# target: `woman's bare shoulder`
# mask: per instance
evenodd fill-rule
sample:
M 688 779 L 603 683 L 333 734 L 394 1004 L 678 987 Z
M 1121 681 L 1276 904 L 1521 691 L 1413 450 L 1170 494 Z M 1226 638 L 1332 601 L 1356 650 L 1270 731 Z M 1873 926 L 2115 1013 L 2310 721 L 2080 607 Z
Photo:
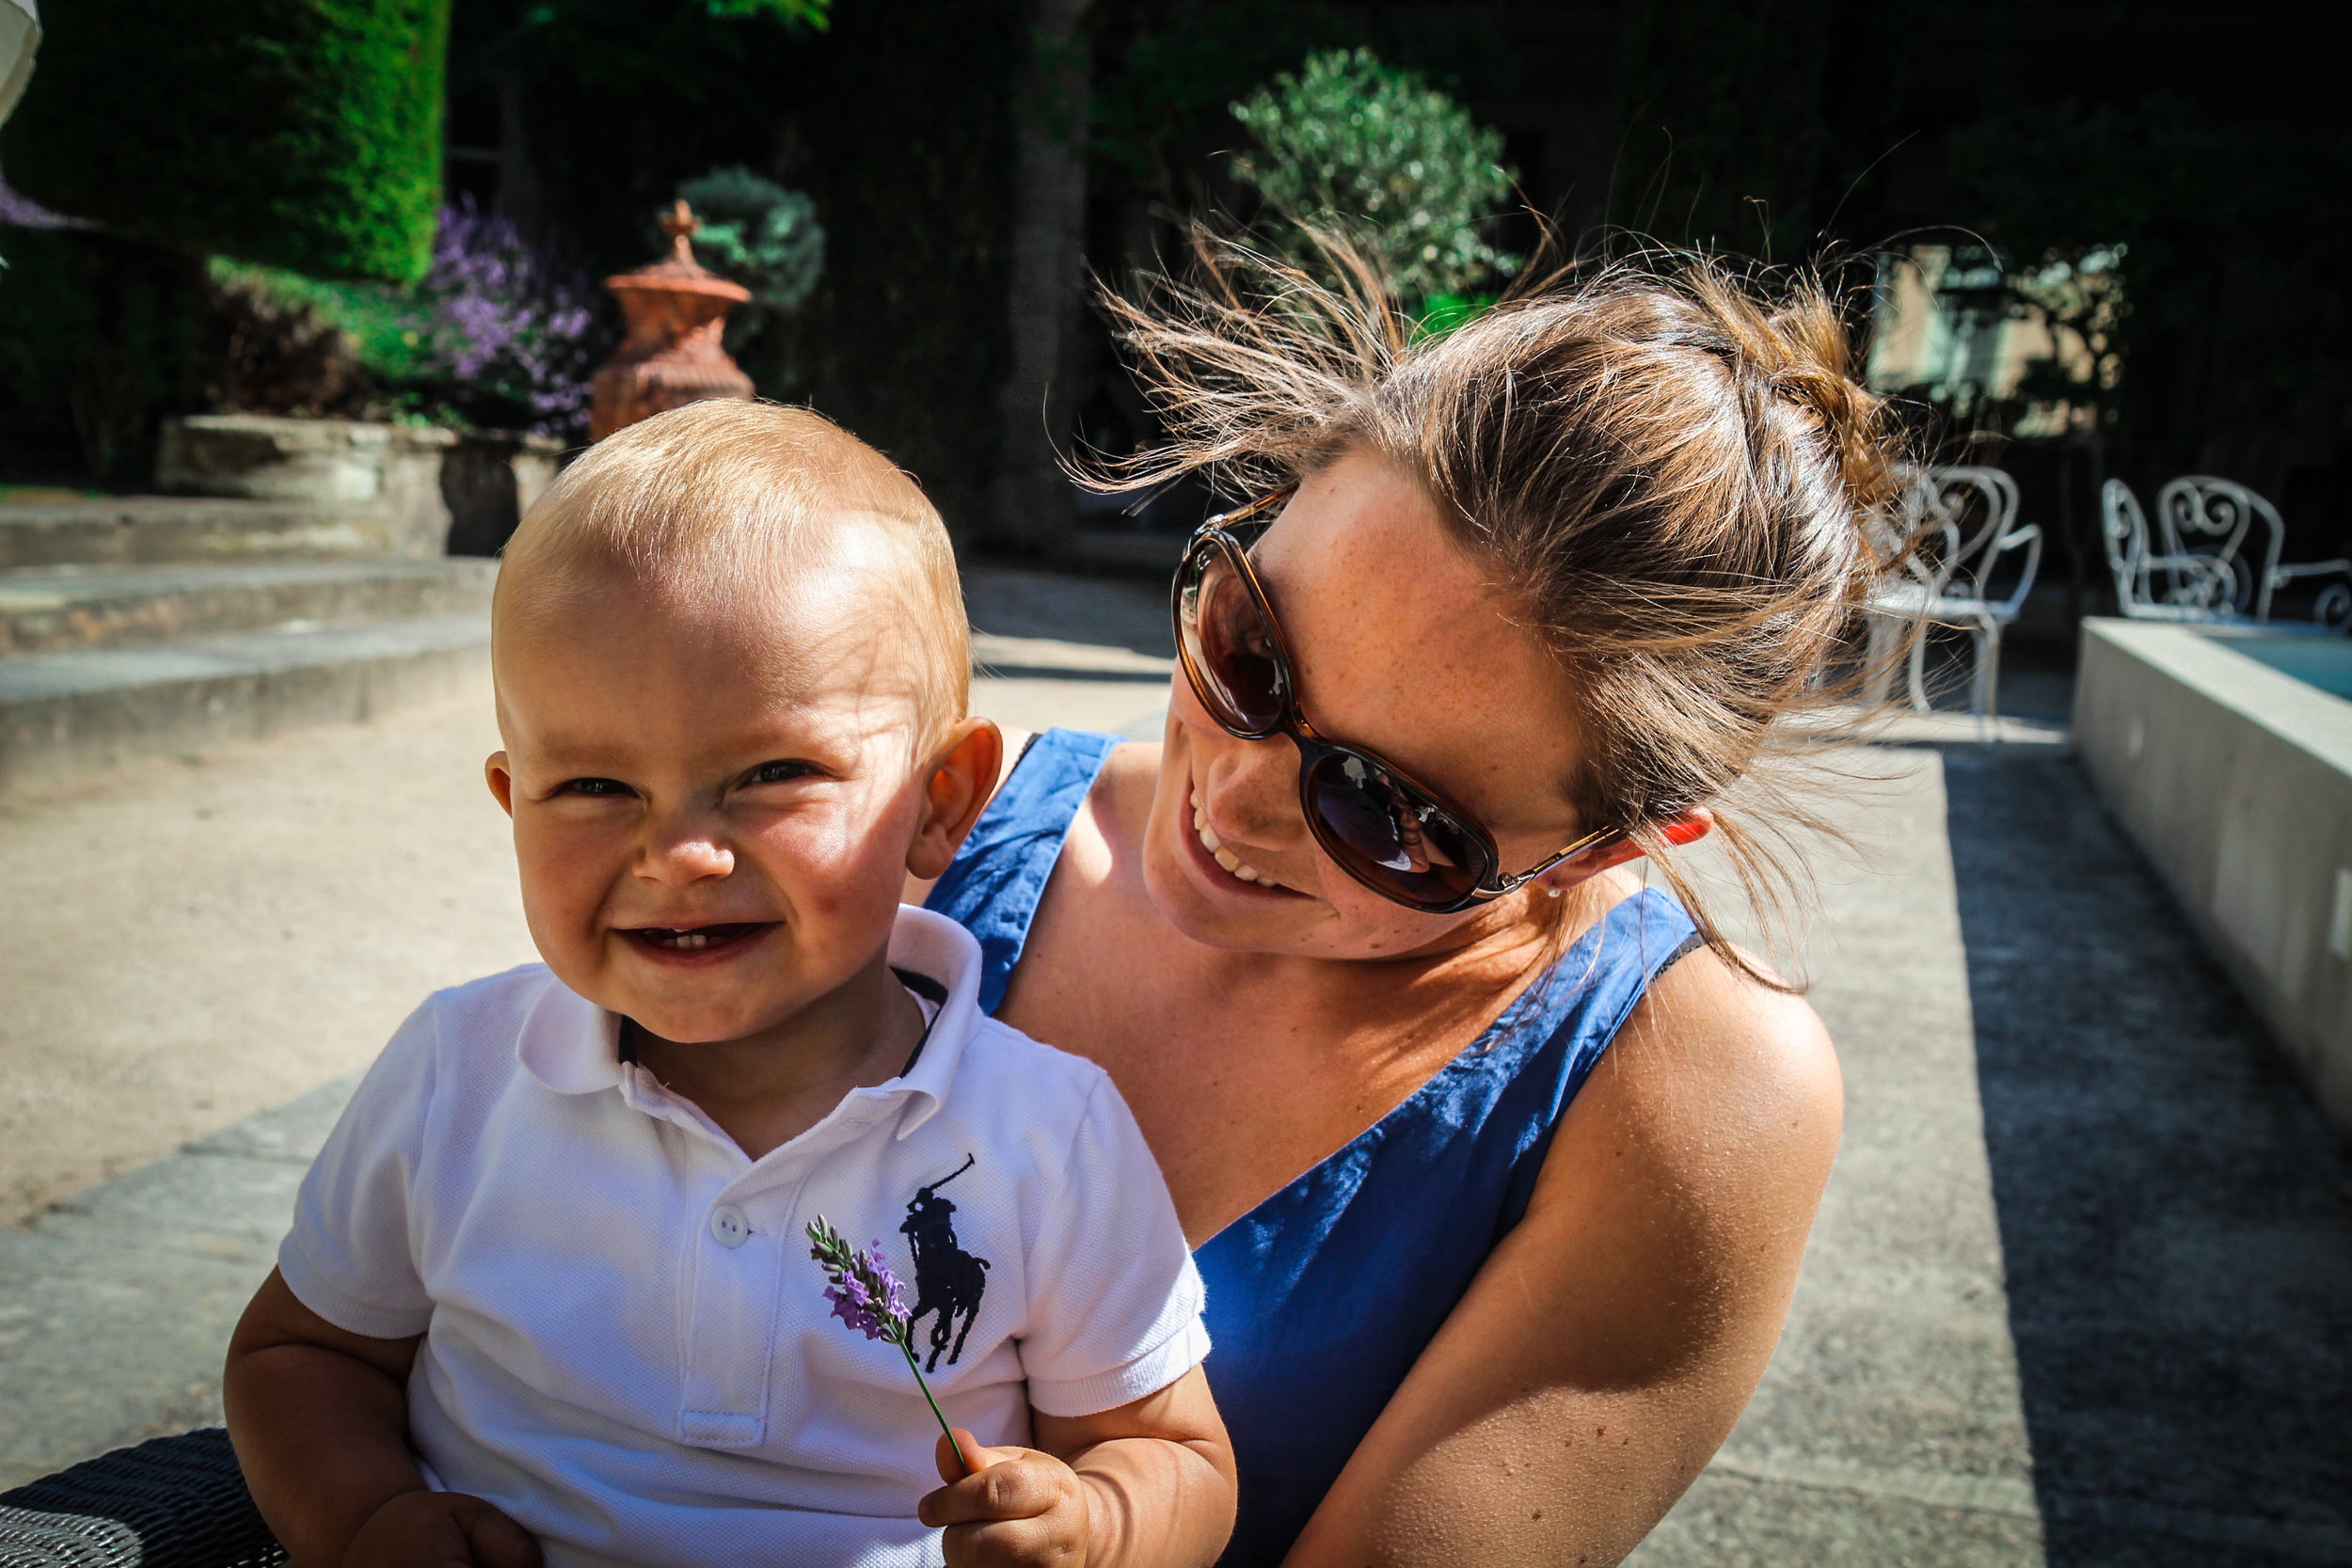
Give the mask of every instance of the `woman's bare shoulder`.
M 1744 974 L 1713 948 L 1698 948 L 1653 980 L 1574 1103 L 1563 1133 L 1590 1132 L 1559 1138 L 1547 1161 L 1547 1184 L 1590 1158 L 1618 1156 L 1635 1148 L 1657 1179 L 1673 1185 L 1686 1179 L 1803 1194 L 1807 1207 L 1820 1189 L 1842 1123 L 1842 1081 L 1835 1047 L 1826 1027 L 1804 997 Z M 1769 974 L 1760 962 L 1743 953 L 1748 963 Z
M 1616 1560 L 1649 1529 L 1720 1445 L 1756 1387 L 1778 1337 L 1838 1134 L 1841 1101 L 1835 1053 L 1813 1009 L 1701 949 L 1657 978 L 1566 1112 L 1522 1221 L 1504 1238 L 1368 1435 L 1290 1559 L 1294 1568 L 1339 1568 L 1384 1552 L 1394 1562 Z M 1588 1432 L 1606 1441 L 1563 1446 L 1561 1433 Z M 1527 1460 L 1498 1465 L 1499 1451 Z

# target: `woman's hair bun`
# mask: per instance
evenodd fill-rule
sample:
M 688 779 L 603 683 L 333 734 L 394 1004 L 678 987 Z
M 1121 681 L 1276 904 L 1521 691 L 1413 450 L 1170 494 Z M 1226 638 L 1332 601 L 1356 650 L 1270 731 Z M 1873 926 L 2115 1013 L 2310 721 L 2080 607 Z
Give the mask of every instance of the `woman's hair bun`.
M 1885 404 L 1858 378 L 1854 338 L 1823 284 L 1810 273 L 1740 279 L 1718 260 L 1683 257 L 1671 273 L 1696 304 L 1718 323 L 1729 347 L 1735 374 L 1810 414 L 1859 516 L 1884 507 L 1898 485 L 1900 464 L 1891 436 Z

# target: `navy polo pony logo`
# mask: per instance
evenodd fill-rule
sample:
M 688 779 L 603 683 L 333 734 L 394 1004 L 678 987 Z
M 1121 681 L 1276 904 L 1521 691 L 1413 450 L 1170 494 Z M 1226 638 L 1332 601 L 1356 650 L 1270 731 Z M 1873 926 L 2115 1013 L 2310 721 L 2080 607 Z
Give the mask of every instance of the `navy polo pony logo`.
M 965 1163 L 941 1180 L 920 1187 L 899 1229 L 910 1238 L 914 1257 L 917 1301 L 907 1323 L 910 1338 L 915 1324 L 928 1314 L 935 1314 L 930 1333 L 930 1352 L 925 1370 L 935 1372 L 944 1350 L 951 1366 L 957 1363 L 983 1297 L 990 1262 L 960 1248 L 951 1221 L 957 1206 L 937 1191 L 972 1167 L 976 1158 L 968 1153 Z

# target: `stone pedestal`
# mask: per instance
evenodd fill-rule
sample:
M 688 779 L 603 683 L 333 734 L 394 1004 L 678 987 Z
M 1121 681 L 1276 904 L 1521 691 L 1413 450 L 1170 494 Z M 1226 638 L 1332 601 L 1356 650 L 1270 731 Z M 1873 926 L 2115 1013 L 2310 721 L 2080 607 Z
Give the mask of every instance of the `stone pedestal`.
M 159 487 L 173 493 L 353 507 L 380 514 L 401 556 L 427 557 L 444 554 L 453 520 L 442 493 L 442 460 L 460 437 L 439 427 L 237 414 L 180 417 L 164 421 L 157 467 Z
M 501 552 L 520 520 L 553 480 L 559 468 L 564 448 L 551 438 L 513 433 L 477 432 L 465 435 L 446 454 L 440 467 L 440 492 L 452 517 L 447 547 L 452 556 L 495 556 Z

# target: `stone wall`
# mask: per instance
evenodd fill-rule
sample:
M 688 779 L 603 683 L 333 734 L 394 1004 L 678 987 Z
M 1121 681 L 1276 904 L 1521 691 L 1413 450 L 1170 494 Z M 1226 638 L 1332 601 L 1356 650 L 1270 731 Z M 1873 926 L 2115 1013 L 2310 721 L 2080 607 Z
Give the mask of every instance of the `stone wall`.
M 165 421 L 157 466 L 158 484 L 172 493 L 346 507 L 370 514 L 393 543 L 394 554 L 420 558 L 450 554 L 494 555 L 556 472 L 561 448 L 546 438 L 511 435 L 461 435 L 439 427 L 237 414 L 184 417 Z
M 2352 703 L 2233 650 L 2231 642 L 2265 635 L 2096 618 L 2083 623 L 2074 723 L 2077 754 L 2099 793 L 2172 891 L 2204 941 L 2302 1071 L 2338 1129 L 2352 1136 Z M 2352 642 L 2295 639 L 2298 653 L 2338 659 L 2352 671 Z

